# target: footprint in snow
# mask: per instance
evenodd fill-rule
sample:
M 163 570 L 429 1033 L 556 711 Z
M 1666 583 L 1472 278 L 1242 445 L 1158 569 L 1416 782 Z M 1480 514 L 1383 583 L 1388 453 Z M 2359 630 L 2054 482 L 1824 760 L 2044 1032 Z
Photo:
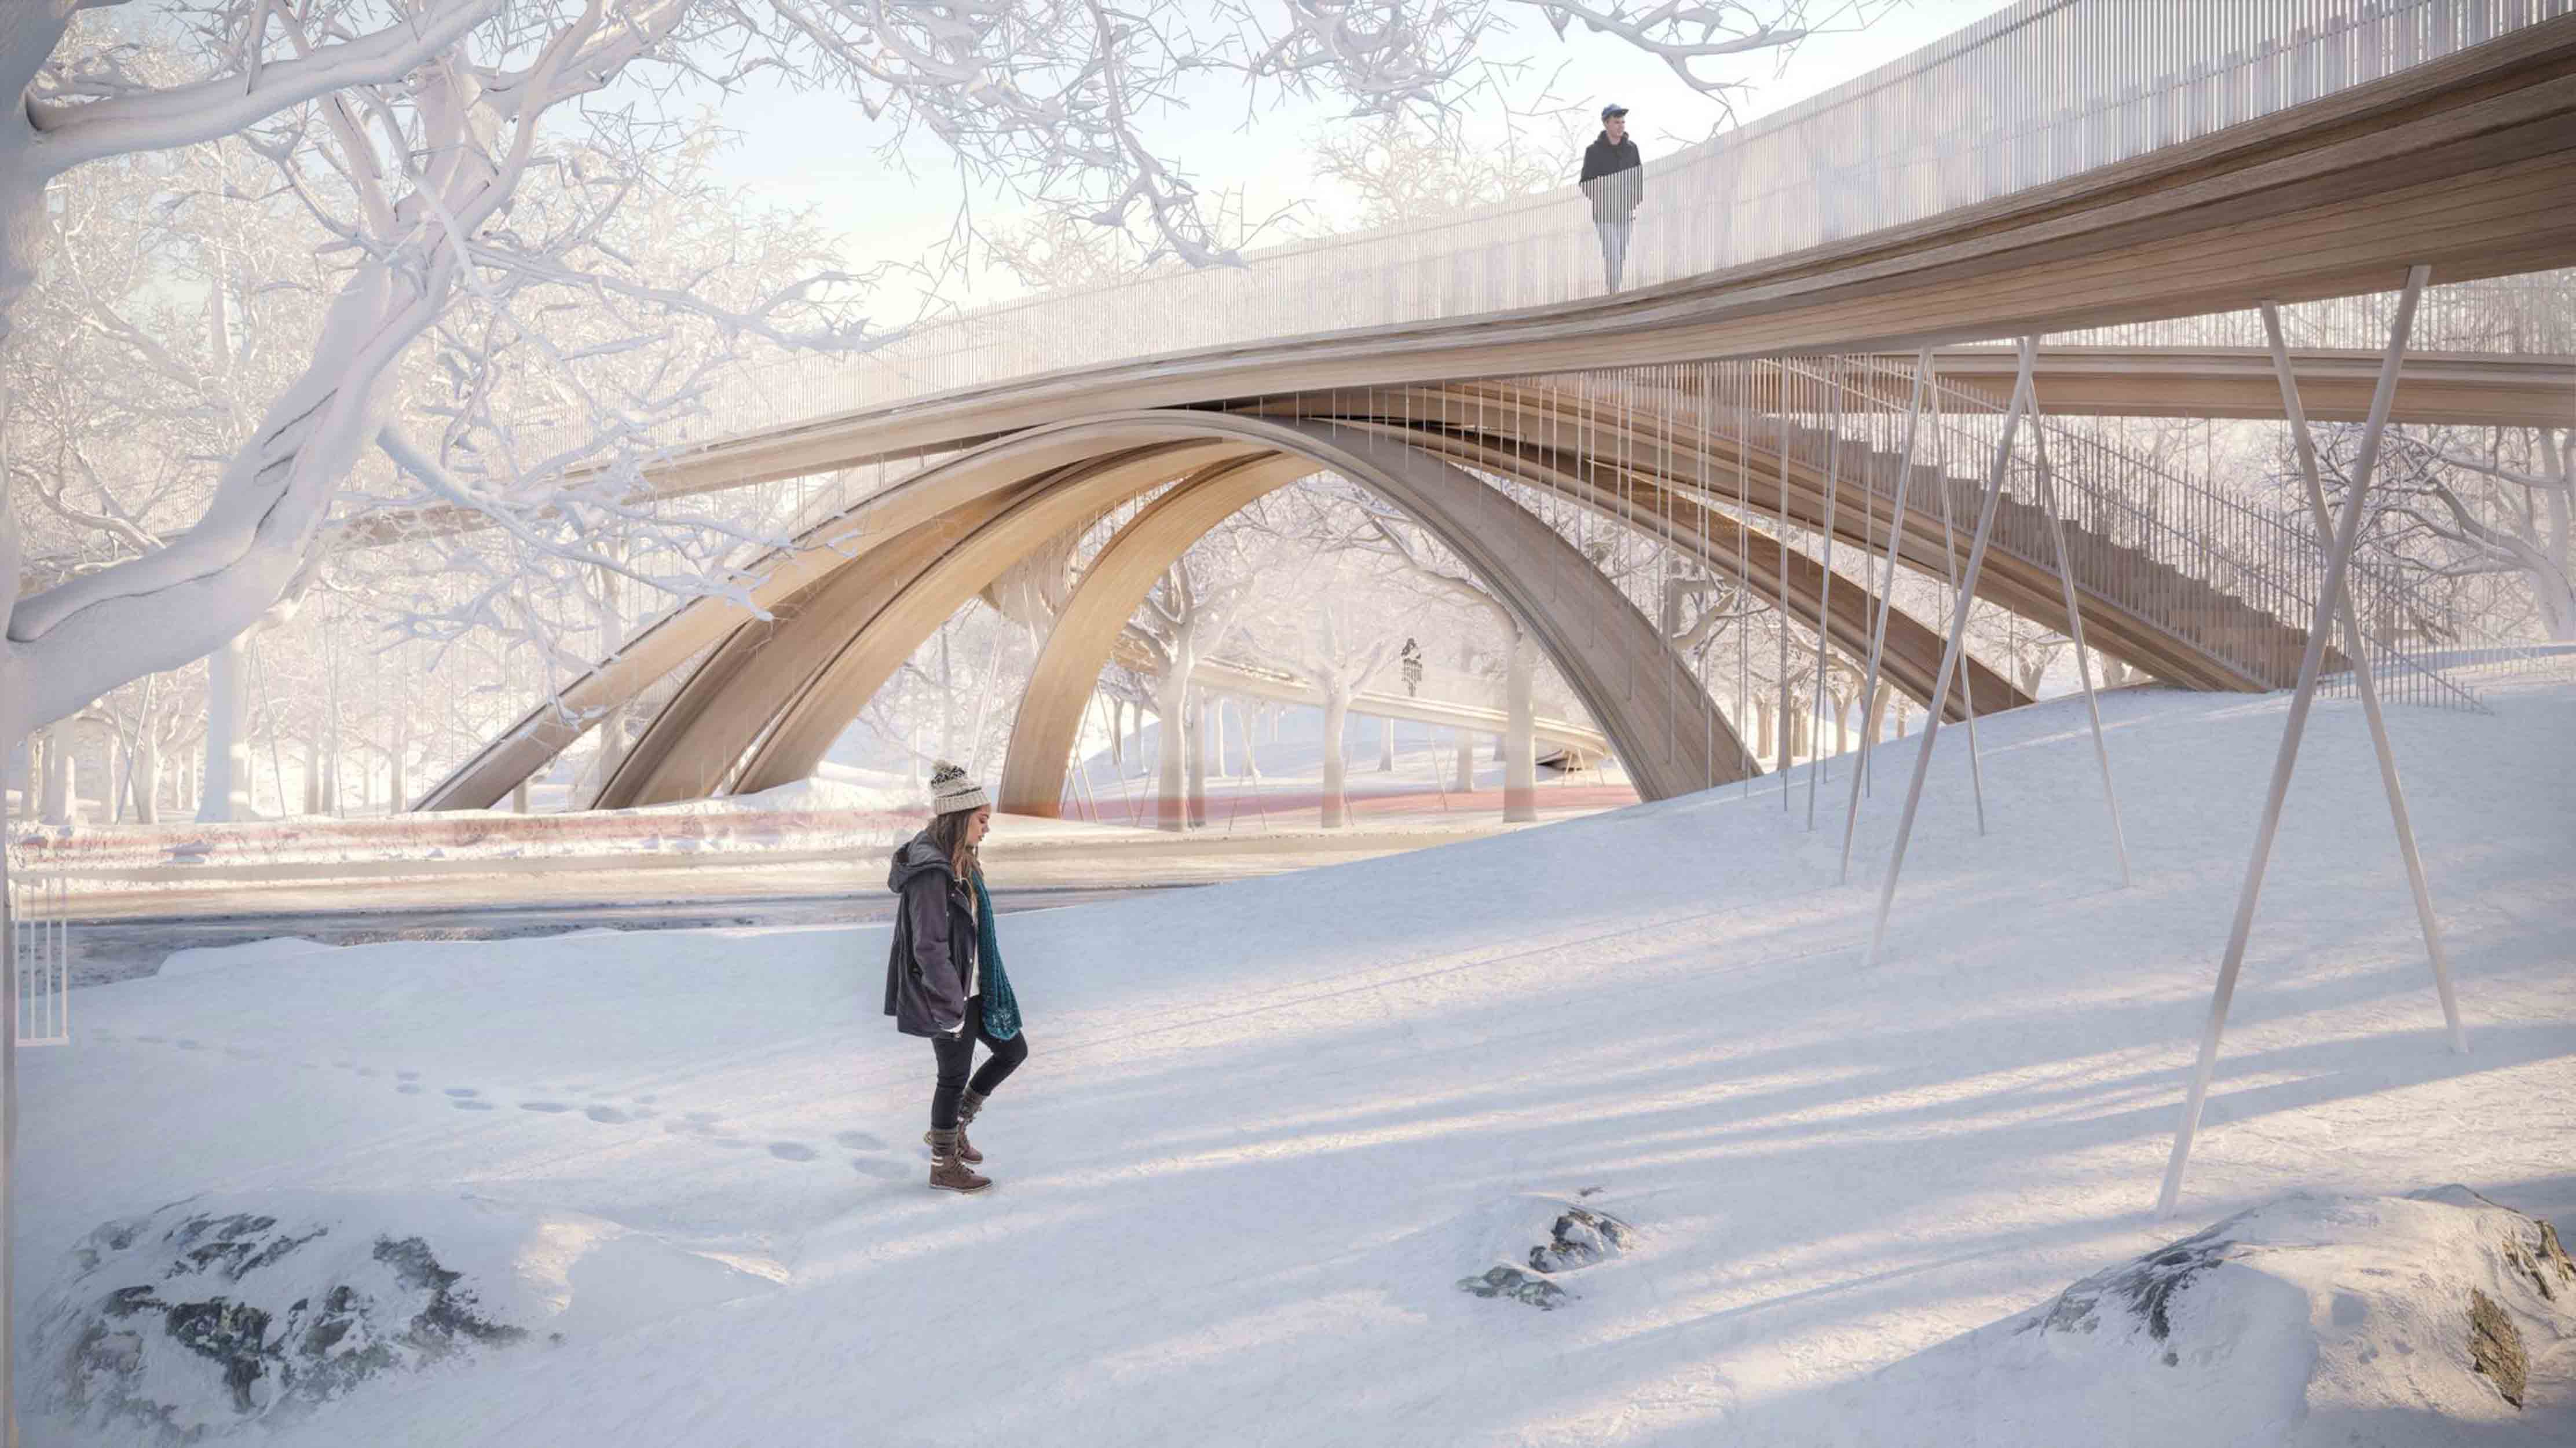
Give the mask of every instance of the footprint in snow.
M 882 1158 L 862 1156 L 853 1158 L 851 1165 L 857 1173 L 881 1180 L 897 1180 L 907 1178 L 913 1174 L 911 1169 L 900 1163 Z
M 380 1074 L 375 1068 L 367 1067 L 357 1067 L 355 1073 L 361 1077 L 368 1078 L 376 1077 Z
M 453 1099 L 450 1104 L 457 1109 L 476 1111 L 490 1111 L 495 1109 L 492 1103 L 473 1099 Z
M 465 1088 L 444 1088 L 443 1093 L 448 1096 L 456 1098 L 473 1098 L 481 1094 L 478 1088 L 463 1087 Z
M 261 1053 L 251 1049 L 235 1046 L 229 1046 L 224 1049 L 224 1053 L 227 1057 L 238 1060 L 248 1060 L 257 1059 Z
M 571 1107 L 562 1103 L 547 1101 L 520 1102 L 521 1109 L 526 1111 L 552 1114 L 570 1111 Z
M 396 1073 L 398 1080 L 409 1081 L 415 1081 L 419 1079 L 422 1073 L 415 1070 L 401 1070 Z
M 817 1159 L 818 1153 L 813 1149 L 796 1142 L 773 1142 L 768 1145 L 769 1154 L 778 1159 L 795 1162 L 807 1162 Z
M 626 1112 L 612 1106 L 600 1105 L 592 1105 L 585 1110 L 584 1114 L 591 1121 L 604 1124 L 623 1124 L 635 1119 Z
M 867 1132 L 854 1130 L 837 1133 L 832 1140 L 840 1146 L 854 1150 L 869 1151 L 882 1150 L 886 1146 L 883 1140 Z
M 397 1091 L 402 1094 L 422 1094 L 425 1088 L 418 1084 L 406 1082 L 397 1086 Z
M 181 1038 L 174 1043 L 181 1049 L 194 1051 L 202 1049 L 201 1042 L 191 1038 Z
M 168 1037 L 155 1034 L 138 1035 L 135 1039 L 141 1042 L 157 1044 L 167 1043 Z

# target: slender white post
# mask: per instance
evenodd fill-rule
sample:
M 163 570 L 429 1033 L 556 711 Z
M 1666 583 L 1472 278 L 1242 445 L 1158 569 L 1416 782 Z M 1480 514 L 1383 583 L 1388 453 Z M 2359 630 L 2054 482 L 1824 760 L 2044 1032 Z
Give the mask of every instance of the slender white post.
M 1971 680 L 1963 669 L 1958 682 L 1968 743 L 1969 767 L 1978 831 L 1981 837 L 1987 832 L 1987 819 L 1982 787 L 1981 749 Z M 1942 485 L 1939 489 L 1943 535 L 1943 556 L 1946 578 L 1955 592 L 1960 584 L 1950 492 L 1944 463 Z M 1936 693 L 1929 710 L 1936 715 L 1946 706 L 1946 693 Z M 1938 407 L 1937 392 L 1933 402 Z
M 1833 578 L 1832 564 L 1837 518 L 1840 460 L 1844 450 L 1839 428 L 1842 412 L 1842 386 L 1839 361 L 1827 364 L 1834 369 L 1827 382 L 1833 388 L 1829 413 L 1829 453 L 1822 569 L 1824 575 L 1820 590 L 1816 660 L 1811 695 L 1810 728 L 1814 743 L 1808 771 L 1806 830 L 1814 830 L 1819 777 L 1824 772 L 1828 756 L 1823 751 L 1824 708 L 1827 698 L 1828 639 L 1830 630 L 1830 606 Z
M 2281 813 L 2316 690 L 2328 638 L 2337 616 L 2350 558 L 2359 536 L 2368 490 L 2392 403 L 2414 312 L 2430 267 L 2411 267 L 2383 359 L 2351 485 L 2329 547 L 2326 570 L 2304 647 L 2297 689 L 2289 709 L 2267 797 L 2211 1003 L 2211 1008 L 2157 1206 L 2158 1216 L 2169 1216 L 2177 1206 L 2187 1157 L 2201 1117 L 2228 1010 L 2237 981 Z
M 1848 801 L 1839 882 L 1847 884 L 1859 805 L 1865 778 L 1870 767 L 1875 724 L 1869 713 L 1878 685 L 1897 562 L 1905 524 L 1908 490 L 1931 362 L 1931 348 L 1919 351 L 1893 503 L 1893 516 L 1885 566 L 1881 576 L 1861 699 L 1863 729 Z
M 2072 644 L 2090 720 L 2092 738 L 2105 793 L 2113 840 L 2125 889 L 2132 883 L 2124 831 L 2090 668 L 2078 599 L 2046 449 L 2044 432 L 2034 392 L 2028 403 L 2032 416 L 2033 445 L 2040 506 L 2046 515 L 2053 540 Z M 2029 338 L 2021 345 L 2031 347 Z
M 2469 1049 L 2455 997 L 2446 954 L 2391 743 L 2385 729 L 2381 703 L 2352 597 L 2347 589 L 2338 607 L 2343 643 L 2367 721 L 2453 1050 L 2465 1054 Z M 2276 305 L 2266 301 L 2260 306 L 2291 432 L 2299 457 L 2313 520 L 2321 538 L 2327 534 L 2332 522 L 2321 484 L 2314 445 L 2285 344 Z
M 1933 692 L 1934 706 L 1930 711 L 1883 883 L 1867 961 L 1874 966 L 1880 957 L 1894 895 L 1941 722 L 1940 701 L 1945 700 L 1962 656 L 1975 586 L 1980 575 L 2002 491 L 2025 396 L 2031 395 L 2032 352 L 2025 348 L 2020 357 L 2014 391 L 2003 420 L 1973 536 L 1968 564 L 1960 582 L 1952 625 Z

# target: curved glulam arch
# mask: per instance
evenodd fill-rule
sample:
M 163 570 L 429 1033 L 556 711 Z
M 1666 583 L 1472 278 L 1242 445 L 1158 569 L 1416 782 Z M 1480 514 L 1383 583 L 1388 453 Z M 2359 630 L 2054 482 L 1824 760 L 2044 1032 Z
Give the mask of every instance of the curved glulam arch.
M 1138 412 L 1036 429 L 953 458 L 818 525 L 769 562 L 752 599 L 772 617 L 747 621 L 722 600 L 700 600 L 676 612 L 496 741 L 423 800 L 422 809 L 486 807 L 579 735 L 584 719 L 626 700 L 710 644 L 715 650 L 651 724 L 594 804 L 615 808 L 704 795 L 726 783 L 745 792 L 804 777 L 870 694 L 929 633 L 1037 542 L 1176 478 L 1241 491 L 1253 466 L 1283 482 L 1322 468 L 1342 473 L 1411 514 L 1492 583 L 1611 737 L 1641 791 L 1652 799 L 1741 777 L 1755 768 L 1731 727 L 1644 617 L 1569 544 L 1493 488 L 1424 449 L 1439 439 L 1393 434 L 1382 426 L 1208 412 Z M 1039 714 L 1079 711 L 1106 652 L 1085 671 L 1051 669 Z M 1790 609 L 1814 626 L 1822 571 L 1773 547 L 1770 565 L 1789 569 Z M 1847 579 L 1825 625 L 1849 649 L 1871 604 Z M 2022 700 L 1989 673 L 1977 684 L 1982 713 Z M 1055 801 L 1064 764 L 1057 750 L 1054 787 L 1022 778 L 1014 799 Z M 1899 615 L 1890 634 L 1901 642 L 1929 632 Z M 1079 678 L 1080 698 L 1059 702 L 1056 675 Z M 1889 677 L 1921 698 L 1926 689 L 1900 664 Z M 1509 474 L 1508 460 L 1461 454 L 1461 461 Z M 1569 485 L 1569 495 L 1601 508 L 1600 494 Z M 1754 534 L 1756 580 L 1764 550 Z

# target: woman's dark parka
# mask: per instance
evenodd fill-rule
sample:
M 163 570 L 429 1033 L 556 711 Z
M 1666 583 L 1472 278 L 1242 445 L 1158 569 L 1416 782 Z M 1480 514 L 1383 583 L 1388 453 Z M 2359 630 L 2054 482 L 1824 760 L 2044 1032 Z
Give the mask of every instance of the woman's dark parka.
M 968 885 L 961 883 L 949 858 L 923 832 L 894 853 L 888 887 L 901 898 L 893 929 L 884 1008 L 904 1034 L 927 1037 L 956 1031 L 964 1018 L 966 982 L 977 936 Z

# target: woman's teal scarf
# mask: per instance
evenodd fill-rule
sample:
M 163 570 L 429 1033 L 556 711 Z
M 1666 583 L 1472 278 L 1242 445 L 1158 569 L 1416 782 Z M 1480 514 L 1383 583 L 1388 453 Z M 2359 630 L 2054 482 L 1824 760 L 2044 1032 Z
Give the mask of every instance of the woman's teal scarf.
M 972 877 L 976 896 L 979 933 L 983 1032 L 996 1040 L 1009 1040 L 1018 1035 L 1022 1027 L 1019 1008 L 1004 971 L 998 944 L 991 897 L 978 870 Z

